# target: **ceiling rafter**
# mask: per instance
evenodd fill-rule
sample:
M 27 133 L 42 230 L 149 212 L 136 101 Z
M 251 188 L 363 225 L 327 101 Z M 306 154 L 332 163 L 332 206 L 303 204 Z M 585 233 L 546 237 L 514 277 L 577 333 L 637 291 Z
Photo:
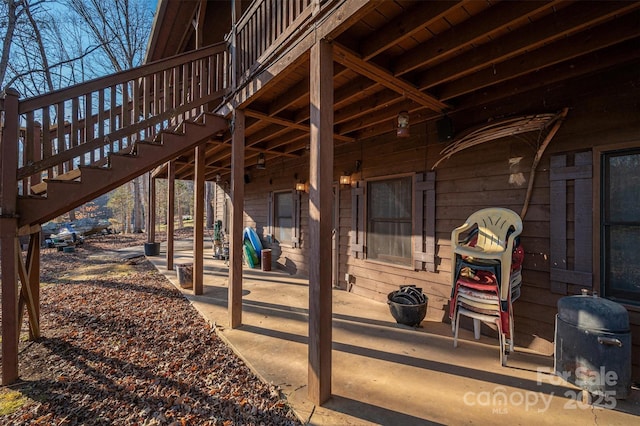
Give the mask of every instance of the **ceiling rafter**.
M 638 23 L 640 19 L 640 12 L 634 12 L 614 22 L 612 21 L 588 31 L 565 38 L 551 45 L 546 46 L 526 55 L 526 57 L 517 57 L 501 63 L 493 69 L 485 69 L 466 78 L 447 85 L 443 85 L 438 89 L 443 99 L 451 99 L 491 85 L 515 78 L 542 69 L 610 46 L 640 36 L 640 27 Z
M 410 9 L 404 14 L 399 15 L 377 31 L 374 36 L 369 38 L 361 45 L 360 50 L 363 60 L 368 60 L 372 58 L 402 40 L 410 37 L 417 32 L 422 30 L 431 23 L 442 18 L 450 9 L 464 5 L 468 0 L 461 1 L 452 1 L 420 2 L 417 6 Z
M 372 64 L 364 60 L 350 50 L 338 43 L 333 42 L 333 56 L 334 60 L 364 76 L 379 83 L 389 89 L 435 111 L 440 112 L 450 109 L 448 105 L 432 96 L 422 92 L 415 86 L 399 78 L 395 77 L 387 70 L 377 65 Z
M 596 52 L 579 58 L 569 63 L 560 63 L 537 71 L 539 80 L 532 80 L 526 76 L 522 76 L 504 83 L 486 88 L 480 97 L 474 94 L 462 96 L 457 101 L 457 110 L 459 111 L 477 106 L 479 101 L 486 104 L 496 101 L 504 97 L 504 93 L 509 93 L 511 96 L 540 88 L 546 85 L 555 83 L 581 76 L 588 73 L 605 69 L 622 63 L 640 60 L 640 49 L 637 48 L 639 40 L 632 40 L 609 49 L 604 52 Z
M 345 134 L 353 132 L 372 125 L 387 121 L 390 123 L 395 123 L 395 119 L 398 113 L 402 111 L 409 111 L 417 109 L 421 106 L 408 99 L 404 99 L 402 102 L 392 105 L 385 109 L 369 114 L 365 117 L 351 121 L 337 127 L 338 131 Z
M 300 124 L 290 120 L 288 120 L 273 116 L 254 110 L 247 109 L 244 113 L 248 116 L 266 121 L 275 124 L 308 132 L 310 132 L 310 126 L 305 124 Z M 349 137 L 340 135 L 334 133 L 333 138 L 337 140 L 341 140 L 347 142 L 352 142 L 355 140 Z
M 502 37 L 490 43 L 485 44 L 467 53 L 433 67 L 424 76 L 417 85 L 421 90 L 426 90 L 438 85 L 467 76 L 484 68 L 489 68 L 496 64 L 529 52 L 553 42 L 557 42 L 569 35 L 577 33 L 579 29 L 583 29 L 603 22 L 620 12 L 636 9 L 640 6 L 640 2 L 589 2 L 567 7 L 551 15 L 536 21 L 536 31 L 532 31 L 528 25 L 512 32 L 507 38 Z
M 546 1 L 511 2 L 502 2 L 475 16 L 468 19 L 465 23 L 466 31 L 460 32 L 455 27 L 448 30 L 406 52 L 394 61 L 393 73 L 398 77 L 418 68 L 431 64 L 448 55 L 463 48 L 467 48 L 475 43 L 509 27 L 515 23 L 525 22 L 532 16 L 547 8 L 554 6 L 561 1 L 557 0 L 552 2 Z

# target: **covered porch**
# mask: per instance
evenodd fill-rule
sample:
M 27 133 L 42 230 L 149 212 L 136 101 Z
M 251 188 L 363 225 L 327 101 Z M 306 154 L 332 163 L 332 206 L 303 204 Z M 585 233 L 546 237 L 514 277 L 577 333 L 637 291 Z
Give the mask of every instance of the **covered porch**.
M 278 271 L 243 268 L 242 325 L 233 329 L 229 327 L 228 296 L 228 267 L 224 261 L 213 259 L 212 250 L 205 242 L 203 295 L 194 295 L 190 289 L 183 289 L 184 294 L 198 311 L 215 327 L 216 331 L 264 380 L 279 386 L 300 418 L 310 424 L 458 424 L 473 419 L 479 423 L 511 424 L 516 417 L 521 423 L 556 424 L 629 424 L 640 412 L 640 397 L 636 389 L 626 401 L 600 401 L 601 407 L 583 404 L 580 390 L 553 375 L 553 356 L 517 347 L 510 357 L 508 367 L 500 367 L 497 340 L 484 335 L 476 342 L 470 330 L 462 330 L 459 346 L 454 349 L 450 325 L 437 318 L 426 318 L 418 329 L 397 325 L 389 312 L 388 305 L 342 290 L 334 289 L 332 297 L 332 396 L 323 406 L 314 405 L 308 398 L 307 372 L 309 279 Z M 193 261 L 193 241 L 176 240 L 174 263 L 184 263 Z M 167 271 L 164 243 L 160 255 L 148 258 L 176 287 L 180 288 L 176 271 Z

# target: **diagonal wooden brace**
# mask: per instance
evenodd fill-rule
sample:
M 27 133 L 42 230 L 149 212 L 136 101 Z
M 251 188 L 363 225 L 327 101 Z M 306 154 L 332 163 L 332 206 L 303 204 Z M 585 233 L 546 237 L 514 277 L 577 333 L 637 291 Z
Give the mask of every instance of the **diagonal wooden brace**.
M 37 339 L 40 335 L 39 323 L 29 278 L 29 273 L 32 271 L 28 271 L 27 266 L 23 263 L 22 259 L 20 246 L 18 238 L 16 238 L 16 259 L 18 274 L 21 284 L 18 303 L 19 310 L 18 321 L 18 333 L 21 326 L 22 315 L 23 311 L 23 304 L 26 304 L 29 320 L 29 324 L 31 336 Z M 35 252 L 29 249 L 27 262 L 31 264 L 29 257 Z

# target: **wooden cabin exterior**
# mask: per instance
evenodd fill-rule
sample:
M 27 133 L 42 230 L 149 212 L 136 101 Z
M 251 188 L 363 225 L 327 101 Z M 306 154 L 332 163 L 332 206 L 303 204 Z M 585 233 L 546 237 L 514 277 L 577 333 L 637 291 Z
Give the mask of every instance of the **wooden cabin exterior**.
M 215 182 L 214 210 L 231 242 L 229 325 L 241 325 L 242 228 L 255 227 L 264 245 L 272 249 L 273 266 L 310 278 L 310 399 L 321 404 L 330 395 L 331 291 L 333 287 L 383 302 L 399 285 L 416 284 L 429 296 L 428 319 L 447 322 L 451 285 L 451 231 L 476 210 L 486 207 L 507 207 L 524 216 L 521 241 L 525 251 L 521 297 L 514 303 L 516 346 L 552 353 L 557 299 L 586 289 L 621 303 L 628 309 L 633 339 L 633 379 L 640 380 L 640 262 L 634 254 L 640 223 L 640 2 L 543 2 L 300 0 L 211 1 L 187 2 L 160 0 L 147 54 L 148 70 L 128 77 L 117 84 L 143 82 L 121 103 L 134 113 L 118 115 L 125 107 L 116 105 L 90 114 L 95 123 L 112 117 L 114 125 L 132 126 L 138 110 L 158 119 L 133 130 L 155 136 L 162 128 L 197 127 L 180 123 L 210 113 L 215 123 L 192 138 L 179 148 L 158 156 L 111 182 L 109 187 L 154 167 L 154 177 L 196 181 L 196 200 L 203 200 L 203 181 Z M 64 166 L 31 149 L 23 151 L 40 158 L 41 169 L 24 160 L 17 169 L 2 164 L 3 184 L 21 181 L 17 195 L 3 187 L 3 213 L 34 211 L 37 196 L 26 189 L 40 182 L 34 173 L 49 170 L 51 180 L 78 167 Z M 28 129 L 35 120 L 27 101 L 18 108 L 28 128 L 23 140 L 64 140 L 63 126 L 46 126 L 35 137 Z M 3 218 L 6 227 L 28 233 L 62 205 L 45 214 L 28 214 L 29 220 Z M 474 129 L 481 135 L 450 156 L 446 155 L 460 138 Z M 108 160 L 98 152 L 85 163 L 82 173 Z M 195 258 L 195 292 L 201 291 L 201 266 Z M 77 90 L 46 104 L 55 106 L 69 98 L 72 109 Z M 398 116 L 409 117 L 408 134 L 398 130 Z M 3 254 L 10 250 L 9 231 L 3 231 Z M 76 195 L 79 202 L 107 187 Z M 385 240 L 372 231 L 377 227 L 392 235 Z M 96 141 L 92 151 L 117 152 L 118 148 L 99 149 Z M 202 223 L 202 205 L 196 208 L 196 221 Z M 177 62 L 179 53 L 196 62 Z M 78 120 L 67 125 L 72 129 L 85 126 Z M 110 131 L 86 139 L 104 140 Z M 3 133 L 14 132 L 6 118 Z M 3 274 L 3 310 L 6 286 Z M 119 149 L 128 149 L 130 138 Z

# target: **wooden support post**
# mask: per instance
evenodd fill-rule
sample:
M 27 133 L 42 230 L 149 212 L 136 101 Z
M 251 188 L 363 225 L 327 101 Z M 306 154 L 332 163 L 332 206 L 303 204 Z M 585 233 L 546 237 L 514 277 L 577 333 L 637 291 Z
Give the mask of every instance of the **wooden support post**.
M 156 211 L 156 189 L 155 185 L 156 181 L 152 176 L 152 173 L 149 173 L 148 192 L 148 201 L 147 224 L 147 243 L 155 243 Z
M 174 161 L 169 161 L 167 164 L 168 177 L 167 204 L 167 247 L 166 256 L 167 270 L 174 270 L 174 238 L 175 216 L 175 165 Z
M 17 225 L 16 207 L 17 201 L 17 175 L 19 130 L 18 103 L 19 93 L 12 89 L 7 89 L 0 95 L 4 100 L 4 125 L 0 142 L 0 265 L 2 272 L 1 284 L 2 298 L 2 385 L 8 385 L 14 383 L 18 378 L 18 299 L 17 260 L 20 253 L 16 251 Z
M 309 398 L 314 404 L 321 405 L 331 397 L 332 301 L 332 264 L 326 260 L 332 257 L 332 215 L 333 153 L 333 69 L 332 46 L 324 40 L 320 40 L 311 48 L 310 65 L 310 122 L 311 126 L 310 141 L 309 239 L 309 317 L 309 344 L 308 353 L 309 361 L 308 374 Z
M 228 306 L 230 328 L 238 328 L 242 323 L 242 268 L 243 236 L 244 182 L 244 154 L 245 148 L 244 144 L 245 118 L 244 110 L 234 110 L 233 114 L 232 131 L 231 185 L 230 263 L 229 274 L 229 283 Z
M 194 205 L 195 214 L 194 219 L 194 236 L 193 259 L 193 289 L 195 295 L 202 295 L 204 290 L 203 283 L 203 265 L 204 255 L 203 251 L 204 231 L 204 206 L 205 196 L 204 192 L 205 186 L 205 162 L 206 144 L 201 144 L 195 148 Z
M 230 55 L 231 63 L 230 61 L 231 69 L 231 89 L 234 90 L 238 87 L 238 63 L 240 56 L 238 50 L 237 23 L 241 16 L 241 0 L 232 0 L 232 4 L 231 8 L 232 14 L 232 29 L 231 44 Z

